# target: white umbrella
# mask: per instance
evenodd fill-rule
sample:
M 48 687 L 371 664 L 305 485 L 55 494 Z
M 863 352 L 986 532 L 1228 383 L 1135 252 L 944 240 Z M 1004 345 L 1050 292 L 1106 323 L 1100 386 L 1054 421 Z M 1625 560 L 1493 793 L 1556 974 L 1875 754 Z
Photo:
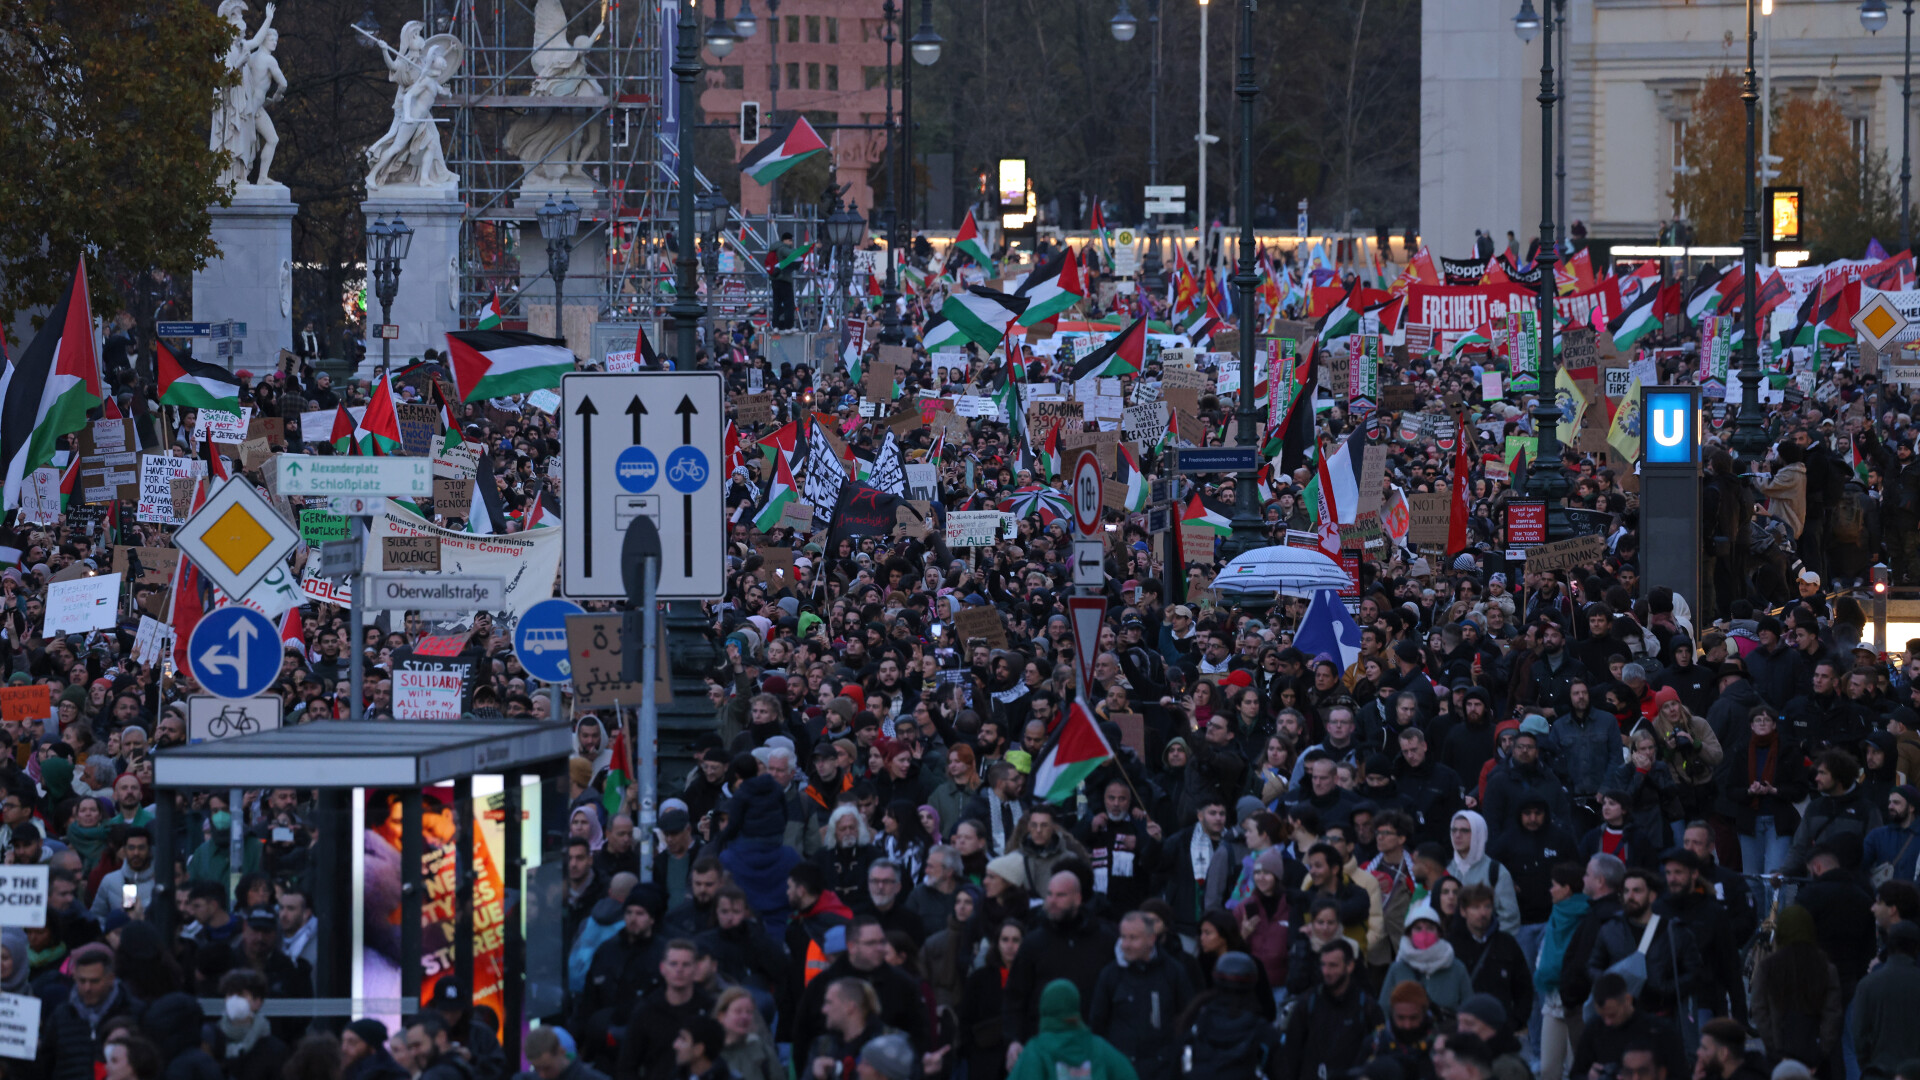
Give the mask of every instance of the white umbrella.
M 1343 567 L 1318 549 L 1276 545 L 1241 553 L 1224 566 L 1210 585 L 1216 592 L 1236 596 L 1252 596 L 1266 594 L 1310 597 L 1315 589 L 1351 587 L 1351 580 Z

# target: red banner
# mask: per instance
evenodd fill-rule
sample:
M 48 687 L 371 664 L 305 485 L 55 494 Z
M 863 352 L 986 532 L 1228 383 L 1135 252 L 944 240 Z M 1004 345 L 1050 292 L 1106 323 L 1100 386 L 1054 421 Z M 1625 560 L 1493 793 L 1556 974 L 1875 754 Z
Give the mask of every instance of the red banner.
M 1407 323 L 1422 323 L 1433 327 L 1436 346 L 1444 350 L 1452 344 L 1453 339 L 1497 317 L 1504 317 L 1511 308 L 1533 304 L 1536 294 L 1524 286 L 1509 284 L 1470 286 L 1438 286 L 1416 285 L 1408 290 L 1407 306 L 1402 317 Z

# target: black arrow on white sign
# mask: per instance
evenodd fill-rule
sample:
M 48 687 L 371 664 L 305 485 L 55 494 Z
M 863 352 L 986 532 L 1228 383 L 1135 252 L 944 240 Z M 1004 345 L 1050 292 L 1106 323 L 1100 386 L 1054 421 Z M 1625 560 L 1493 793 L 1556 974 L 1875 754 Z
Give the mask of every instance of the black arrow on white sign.
M 582 449 L 583 532 L 583 567 L 585 575 L 590 578 L 593 573 L 593 482 L 591 421 L 598 411 L 589 396 L 584 398 L 576 410 L 576 415 L 580 417 L 582 433 L 581 445 Z M 634 423 L 637 443 L 639 419 L 636 415 Z
M 648 411 L 640 398 L 636 394 L 625 412 L 632 417 L 632 444 L 636 446 L 642 444 L 642 424 L 641 417 L 648 415 Z
M 684 543 L 684 574 L 691 579 L 694 572 L 694 495 L 685 493 L 683 501 Z M 698 415 L 698 410 L 688 395 L 683 395 L 682 401 L 675 411 L 682 419 L 682 445 L 691 445 L 691 425 L 693 416 Z

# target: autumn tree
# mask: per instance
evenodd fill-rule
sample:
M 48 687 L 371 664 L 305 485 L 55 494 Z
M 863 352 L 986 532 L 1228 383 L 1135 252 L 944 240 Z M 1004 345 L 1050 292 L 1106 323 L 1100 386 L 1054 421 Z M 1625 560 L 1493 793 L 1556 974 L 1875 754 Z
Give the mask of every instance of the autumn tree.
M 1803 232 L 1815 263 L 1860 256 L 1872 238 L 1893 236 L 1898 230 L 1898 196 L 1882 153 L 1864 153 L 1852 144 L 1851 126 L 1833 95 L 1825 92 L 1775 103 L 1770 149 L 1781 159 L 1777 184 L 1802 186 Z M 1695 98 L 1682 145 L 1687 169 L 1675 177 L 1672 199 L 1694 227 L 1696 244 L 1737 245 L 1743 235 L 1745 200 L 1745 112 L 1740 76 L 1727 69 L 1707 77 Z
M 213 91 L 229 79 L 222 60 L 231 32 L 210 4 L 172 0 L 6 0 L 0 11 L 0 206 L 0 308 L 10 315 L 58 300 L 82 252 L 88 256 L 93 303 L 103 315 L 119 304 L 112 267 L 150 268 L 176 275 L 189 273 L 215 255 L 208 206 L 222 197 L 214 184 L 221 162 L 207 145 Z

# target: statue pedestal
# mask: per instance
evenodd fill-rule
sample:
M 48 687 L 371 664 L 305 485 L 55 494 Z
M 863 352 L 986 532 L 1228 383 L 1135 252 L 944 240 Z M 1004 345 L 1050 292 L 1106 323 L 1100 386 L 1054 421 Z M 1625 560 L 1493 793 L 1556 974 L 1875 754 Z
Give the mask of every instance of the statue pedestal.
M 550 191 L 529 181 L 511 207 L 521 217 L 521 278 L 519 296 L 529 332 L 552 337 L 563 337 L 577 357 L 591 359 L 593 326 L 600 321 L 605 290 L 608 259 L 606 229 L 594 230 L 590 219 L 607 213 L 610 205 L 606 196 L 573 188 L 555 187 Z M 583 212 L 580 228 L 570 250 L 569 273 L 561 291 L 565 309 L 561 318 L 556 318 L 554 281 L 549 273 L 550 263 L 536 214 L 549 197 L 557 200 L 563 196 L 572 198 Z
M 293 347 L 291 221 L 298 209 L 286 186 L 276 183 L 264 185 L 240 184 L 229 207 L 211 206 L 212 236 L 221 253 L 192 276 L 193 320 L 204 322 L 238 321 L 248 325 L 239 356 L 217 356 L 211 342 L 196 345 L 195 358 L 234 370 L 246 369 L 261 373 L 273 369 L 279 350 Z
M 460 229 L 466 209 L 456 186 L 441 187 L 401 186 L 372 188 L 361 206 L 367 224 L 400 216 L 414 232 L 409 251 L 402 263 L 390 320 L 399 327 L 399 336 L 390 343 L 391 360 L 397 367 L 422 357 L 428 348 L 446 352 L 445 332 L 459 328 L 459 282 Z M 367 353 L 357 375 L 372 378 L 379 364 L 383 345 L 374 328 L 383 316 L 369 276 Z

